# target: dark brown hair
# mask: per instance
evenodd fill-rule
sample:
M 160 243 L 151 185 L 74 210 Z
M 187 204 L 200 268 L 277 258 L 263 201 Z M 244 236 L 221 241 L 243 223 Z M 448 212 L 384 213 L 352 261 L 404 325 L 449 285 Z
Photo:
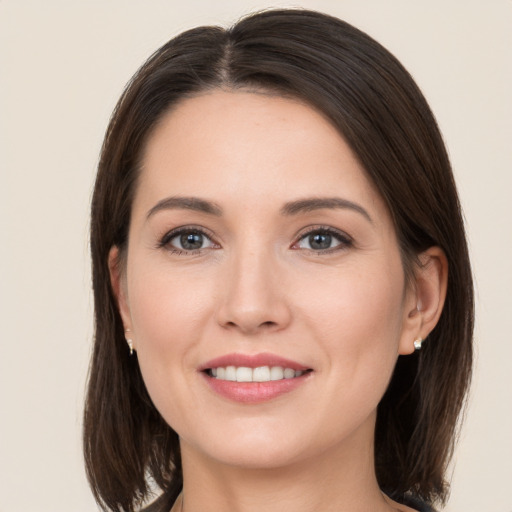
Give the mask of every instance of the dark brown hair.
M 447 154 L 435 120 L 421 92 L 403 66 L 377 42 L 345 22 L 323 14 L 305 10 L 271 10 L 248 16 L 227 30 L 217 27 L 201 27 L 182 33 L 159 49 L 142 67 L 127 86 L 114 112 L 104 140 L 92 202 L 91 239 L 96 332 L 84 416 L 84 450 L 88 476 L 96 499 L 105 510 L 132 511 L 151 495 L 151 481 L 164 492 L 150 510 L 168 510 L 182 487 L 182 477 L 178 437 L 157 412 L 148 395 L 135 357 L 130 357 L 123 334 L 123 326 L 110 285 L 108 258 L 110 247 L 126 248 L 131 208 L 144 144 L 157 122 L 174 105 L 185 97 L 216 88 L 265 90 L 303 100 L 327 116 L 354 151 L 391 212 L 407 272 L 413 271 L 416 255 L 432 246 L 442 247 L 450 264 L 447 297 L 442 316 L 420 353 L 400 357 L 390 384 L 379 406 L 375 442 L 376 475 L 383 491 L 399 502 L 408 494 L 432 503 L 445 500 L 447 489 L 444 477 L 471 374 L 473 314 L 473 292 L 470 266 L 459 202 Z

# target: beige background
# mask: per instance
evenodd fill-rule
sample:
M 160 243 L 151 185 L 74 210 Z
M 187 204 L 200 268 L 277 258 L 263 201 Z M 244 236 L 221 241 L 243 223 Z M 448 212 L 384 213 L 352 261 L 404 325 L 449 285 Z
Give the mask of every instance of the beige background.
M 0 512 L 81 512 L 96 510 L 83 474 L 80 445 L 81 410 L 92 329 L 92 310 L 88 254 L 88 206 L 100 143 L 109 115 L 127 80 L 147 56 L 177 32 L 201 24 L 225 24 L 250 11 L 272 5 L 293 5 L 287 2 L 251 0 L 146 1 L 0 0 L 0 415 Z M 450 151 L 466 215 L 477 286 L 477 340 L 478 362 L 467 420 L 456 455 L 452 497 L 447 508 L 449 512 L 512 512 L 512 262 L 512 148 L 512 1 L 300 0 L 295 4 L 336 14 L 371 34 L 398 56 L 418 81 L 436 113 Z

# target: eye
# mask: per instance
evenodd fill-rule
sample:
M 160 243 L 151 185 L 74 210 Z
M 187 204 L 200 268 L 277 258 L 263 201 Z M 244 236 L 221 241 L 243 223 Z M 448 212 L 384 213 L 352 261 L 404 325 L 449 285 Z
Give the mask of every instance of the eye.
M 215 245 L 209 236 L 201 230 L 188 228 L 183 228 L 185 229 L 174 230 L 168 233 L 164 236 L 159 244 L 160 247 L 164 247 L 172 252 L 180 254 L 187 252 L 195 252 L 214 247 Z
M 304 249 L 319 252 L 329 252 L 345 248 L 351 245 L 352 241 L 348 235 L 331 228 L 314 228 L 300 238 L 296 244 L 291 248 L 298 249 Z

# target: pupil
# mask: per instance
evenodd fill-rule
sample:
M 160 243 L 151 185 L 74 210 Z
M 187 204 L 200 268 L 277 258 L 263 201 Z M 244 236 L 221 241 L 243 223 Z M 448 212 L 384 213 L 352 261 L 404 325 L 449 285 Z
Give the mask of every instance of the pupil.
M 309 236 L 310 247 L 313 249 L 326 249 L 330 248 L 332 239 L 331 235 L 327 234 L 317 234 L 319 233 Z
M 183 248 L 187 250 L 192 250 L 201 248 L 203 242 L 203 238 L 201 234 L 195 233 L 185 234 L 180 236 L 180 242 Z

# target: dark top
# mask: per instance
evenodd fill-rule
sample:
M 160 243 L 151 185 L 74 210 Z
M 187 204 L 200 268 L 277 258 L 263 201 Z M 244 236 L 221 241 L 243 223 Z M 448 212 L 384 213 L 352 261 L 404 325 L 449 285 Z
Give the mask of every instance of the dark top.
M 421 501 L 411 497 L 407 496 L 402 500 L 401 499 L 401 503 L 414 509 L 418 511 L 419 512 L 436 512 L 433 508 Z

